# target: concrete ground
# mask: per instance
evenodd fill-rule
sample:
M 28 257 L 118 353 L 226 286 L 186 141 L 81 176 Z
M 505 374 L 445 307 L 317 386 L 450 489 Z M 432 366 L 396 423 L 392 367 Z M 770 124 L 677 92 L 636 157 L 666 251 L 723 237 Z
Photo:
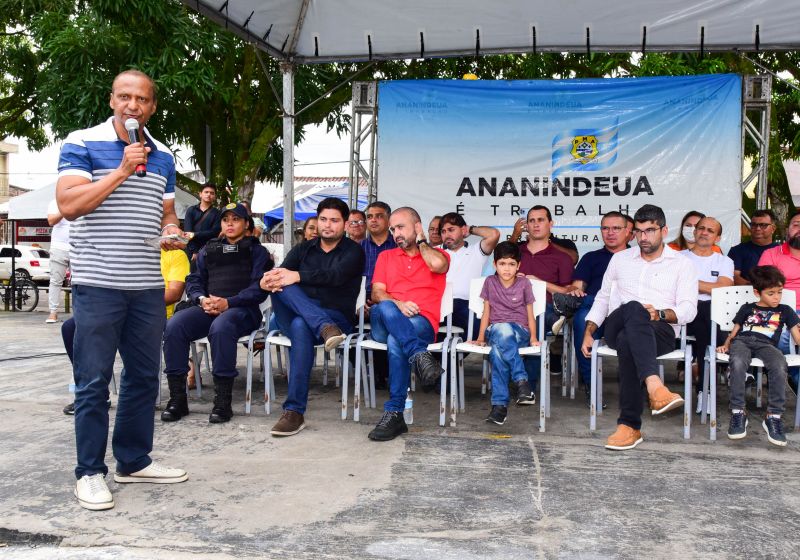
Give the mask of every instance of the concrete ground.
M 380 415 L 380 409 L 362 409 L 362 422 L 339 421 L 340 393 L 331 383 L 324 388 L 319 370 L 314 371 L 306 429 L 295 437 L 276 439 L 268 433 L 278 414 L 267 417 L 257 404 L 250 416 L 243 415 L 244 375 L 237 381 L 234 404 L 237 415 L 227 424 L 211 425 L 206 421 L 214 391 L 208 386 L 201 399 L 191 396 L 191 415 L 175 424 L 163 424 L 157 418 L 153 458 L 189 470 L 189 482 L 175 485 L 118 485 L 108 478 L 117 506 L 103 513 L 80 509 L 73 496 L 74 441 L 72 419 L 60 411 L 69 400 L 70 370 L 56 326 L 44 324 L 45 313 L 0 314 L 0 440 L 0 558 L 291 558 L 508 559 L 555 558 L 800 558 L 796 534 L 800 513 L 800 434 L 790 432 L 788 448 L 771 447 L 759 425 L 763 411 L 753 410 L 748 438 L 737 443 L 727 440 L 726 388 L 720 389 L 720 440 L 709 443 L 707 426 L 693 425 L 691 441 L 683 440 L 681 414 L 644 420 L 645 441 L 637 449 L 621 453 L 604 450 L 603 443 L 615 425 L 616 401 L 613 360 L 607 368 L 606 398 L 610 405 L 595 434 L 588 431 L 588 411 L 582 398 L 562 398 L 554 376 L 552 413 L 546 434 L 538 433 L 538 407 L 512 408 L 505 427 L 483 423 L 489 404 L 480 394 L 477 362 L 468 362 L 467 411 L 458 417 L 458 427 L 438 427 L 437 395 L 415 394 L 415 422 L 409 434 L 387 443 L 370 442 L 366 436 Z M 277 380 L 278 400 L 285 394 L 285 377 Z M 790 395 L 788 416 L 794 414 L 795 398 Z M 256 381 L 255 394 L 264 387 Z

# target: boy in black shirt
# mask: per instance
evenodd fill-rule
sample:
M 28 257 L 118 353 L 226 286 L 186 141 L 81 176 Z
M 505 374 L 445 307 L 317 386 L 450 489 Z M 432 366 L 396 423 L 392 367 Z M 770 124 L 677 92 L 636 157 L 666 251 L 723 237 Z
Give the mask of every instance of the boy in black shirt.
M 783 429 L 781 415 L 785 408 L 785 388 L 788 368 L 784 356 L 777 347 L 784 326 L 789 329 L 796 344 L 800 344 L 800 319 L 791 307 L 780 304 L 785 278 L 775 266 L 761 266 L 751 269 L 750 274 L 755 295 L 760 299 L 756 302 L 743 305 L 733 319 L 734 327 L 724 344 L 717 348 L 717 352 L 730 353 L 730 402 L 732 414 L 727 436 L 731 439 L 745 438 L 748 422 L 745 410 L 745 377 L 752 358 L 761 359 L 769 376 L 769 389 L 767 415 L 762 424 L 770 442 L 779 446 L 787 446 L 787 441 Z

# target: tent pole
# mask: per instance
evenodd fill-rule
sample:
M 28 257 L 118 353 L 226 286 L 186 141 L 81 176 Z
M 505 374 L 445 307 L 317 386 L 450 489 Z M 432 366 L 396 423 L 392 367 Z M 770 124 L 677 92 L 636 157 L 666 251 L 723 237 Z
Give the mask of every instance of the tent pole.
M 283 173 L 284 193 L 283 197 L 284 219 L 284 254 L 288 254 L 293 244 L 295 224 L 294 215 L 294 142 L 295 131 L 294 112 L 294 66 L 290 63 L 282 63 L 281 68 L 283 79 Z
M 15 272 L 16 266 L 16 260 L 15 256 L 16 250 L 16 220 L 11 220 L 12 229 L 11 230 L 11 271 L 10 280 L 11 290 L 9 300 L 11 304 L 11 311 L 16 312 L 17 311 L 14 299 L 16 295 L 16 276 Z

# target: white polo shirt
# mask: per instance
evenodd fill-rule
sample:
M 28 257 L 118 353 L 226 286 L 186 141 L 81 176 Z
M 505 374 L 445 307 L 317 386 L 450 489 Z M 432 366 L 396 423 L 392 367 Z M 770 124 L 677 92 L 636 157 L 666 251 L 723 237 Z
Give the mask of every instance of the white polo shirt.
M 450 257 L 450 266 L 447 273 L 446 281 L 452 285 L 454 298 L 458 299 L 469 300 L 469 293 L 470 283 L 472 279 L 482 277 L 484 268 L 488 260 L 490 255 L 484 254 L 482 250 L 480 241 L 473 244 L 468 244 L 465 240 L 465 245 L 457 251 L 445 249 Z
M 719 253 L 713 253 L 708 256 L 698 256 L 689 249 L 681 251 L 681 254 L 688 258 L 693 264 L 697 272 L 698 280 L 710 283 L 717 283 L 720 277 L 726 277 L 733 281 L 734 273 L 734 264 L 732 259 Z M 707 294 L 699 293 L 698 300 L 703 301 L 711 301 L 711 295 Z

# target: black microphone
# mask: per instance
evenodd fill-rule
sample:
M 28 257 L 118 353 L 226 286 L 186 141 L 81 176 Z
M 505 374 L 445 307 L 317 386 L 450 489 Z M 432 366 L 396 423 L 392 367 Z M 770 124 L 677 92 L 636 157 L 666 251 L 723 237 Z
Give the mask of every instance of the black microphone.
M 132 144 L 139 142 L 138 132 L 139 128 L 139 122 L 135 119 L 131 118 L 126 120 L 124 124 L 129 136 L 129 142 Z M 146 177 L 146 165 L 142 163 L 136 166 L 135 173 L 137 177 Z

